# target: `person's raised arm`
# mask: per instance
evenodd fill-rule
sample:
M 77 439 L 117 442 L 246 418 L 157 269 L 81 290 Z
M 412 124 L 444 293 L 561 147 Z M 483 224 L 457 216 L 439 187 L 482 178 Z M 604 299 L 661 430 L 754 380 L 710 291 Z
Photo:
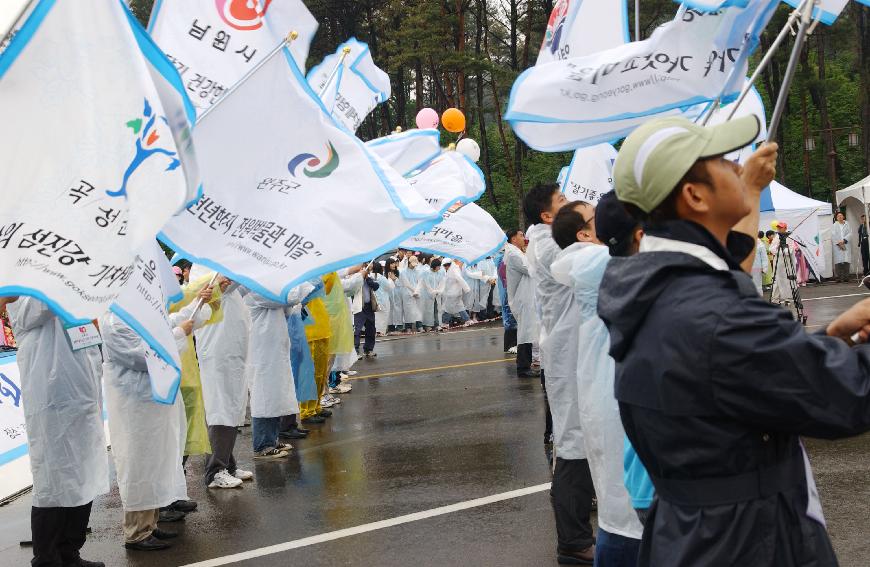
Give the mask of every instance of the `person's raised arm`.
M 776 171 L 776 163 L 778 148 L 777 143 L 765 143 L 750 156 L 743 167 L 741 178 L 744 182 L 750 203 L 750 213 L 733 227 L 734 231 L 749 235 L 754 239 L 757 237 L 760 215 L 760 197 L 762 192 L 774 178 Z M 745 258 L 741 259 L 741 268 L 747 273 L 751 273 L 755 253 L 751 253 Z

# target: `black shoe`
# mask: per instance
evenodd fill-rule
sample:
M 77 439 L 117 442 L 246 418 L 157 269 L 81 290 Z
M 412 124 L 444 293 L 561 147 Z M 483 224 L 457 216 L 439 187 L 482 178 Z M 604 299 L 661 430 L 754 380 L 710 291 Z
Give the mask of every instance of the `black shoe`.
M 150 535 L 147 539 L 134 543 L 125 543 L 124 547 L 129 550 L 152 551 L 164 550 L 170 548 L 171 544 L 168 542 L 162 541 Z
M 540 378 L 540 370 L 529 369 L 529 370 L 522 371 L 517 373 L 517 376 L 521 378 Z
M 295 430 L 307 435 L 310 431 L 311 430 L 303 428 L 296 425 Z
M 279 437 L 289 439 L 303 439 L 307 437 L 307 432 L 303 432 L 296 428 L 292 428 L 287 430 L 279 432 Z
M 559 549 L 557 549 L 557 561 L 559 564 L 576 565 L 592 565 L 594 560 L 595 550 L 595 545 L 590 545 L 589 547 L 581 551 L 570 551 Z
M 101 562 L 88 561 L 80 558 L 74 562 L 70 563 L 64 563 L 64 567 L 105 567 L 105 563 Z
M 161 540 L 167 540 L 176 538 L 180 534 L 173 532 L 165 531 L 157 528 L 152 531 L 152 537 Z
M 319 415 L 315 415 L 304 419 L 302 421 L 303 424 L 321 424 L 326 422 L 326 418 Z
M 326 409 L 322 409 L 318 416 L 325 418 L 331 417 L 334 413 L 330 410 Z
M 377 354 L 374 352 L 366 352 L 364 356 L 365 356 L 366 359 L 372 359 L 377 357 Z
M 165 511 L 160 511 L 159 515 L 158 522 L 175 522 L 180 521 L 185 519 L 186 513 L 176 510 L 163 510 Z
M 178 500 L 167 506 L 160 509 L 162 511 L 178 511 L 188 513 L 195 511 L 197 508 L 197 502 L 190 500 Z

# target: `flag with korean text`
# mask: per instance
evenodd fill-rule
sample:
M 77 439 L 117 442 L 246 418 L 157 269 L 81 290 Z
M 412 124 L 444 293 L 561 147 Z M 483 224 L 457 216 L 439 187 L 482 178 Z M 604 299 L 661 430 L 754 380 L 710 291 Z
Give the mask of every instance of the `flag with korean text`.
M 364 119 L 376 106 L 389 98 L 391 91 L 390 77 L 374 64 L 369 48 L 366 44 L 352 38 L 338 46 L 336 52 L 325 57 L 320 64 L 311 69 L 307 78 L 313 90 L 319 95 L 334 118 L 352 132 L 356 131 Z
M 757 0 L 744 7 L 731 7 L 715 12 L 707 12 L 681 7 L 672 21 L 661 26 L 647 39 L 585 56 L 568 58 L 532 67 L 519 76 L 513 86 L 505 117 L 519 137 L 531 147 L 543 151 L 561 151 L 615 140 L 626 135 L 651 117 L 682 113 L 687 108 L 721 97 L 726 103 L 734 99 L 742 86 L 749 55 L 757 46 L 759 36 L 776 8 L 777 0 Z
M 557 60 L 585 55 L 609 49 L 629 42 L 627 0 L 556 0 L 547 22 L 542 44 L 536 61 L 537 65 Z
M 812 15 L 813 19 L 818 19 L 823 23 L 830 25 L 834 23 L 848 2 L 848 0 L 818 0 L 813 9 Z M 745 7 L 751 0 L 673 0 L 676 2 L 701 11 L 712 11 L 731 6 Z M 796 8 L 801 4 L 801 0 L 782 0 L 786 3 Z M 857 0 L 855 1 L 870 5 L 870 0 Z
M 453 150 L 447 150 L 442 152 L 440 156 L 430 161 L 422 168 L 415 171 L 406 177 L 411 186 L 435 209 L 443 212 L 458 202 L 462 204 L 470 203 L 479 199 L 485 189 L 484 175 L 474 162 L 460 152 Z
M 357 138 L 335 122 L 285 49 L 266 61 L 195 128 L 194 136 L 204 175 L 205 195 L 195 204 L 174 217 L 165 227 L 160 239 L 188 259 L 211 268 L 273 300 L 282 301 L 291 288 L 308 279 L 374 257 L 437 223 L 441 218 L 402 176 L 372 152 Z
M 504 245 L 507 236 L 492 216 L 476 204 L 472 203 L 463 206 L 458 204 L 443 214 L 443 220 L 428 231 L 402 242 L 401 248 L 413 250 L 458 259 L 467 264 L 475 264 L 484 259 L 497 253 Z
M 440 139 L 440 131 L 434 129 L 413 129 L 374 139 L 366 142 L 366 147 L 381 158 L 389 165 L 401 174 L 406 175 L 421 167 L 441 154 Z
M 200 113 L 216 101 L 294 30 L 298 36 L 289 44 L 289 49 L 300 68 L 305 68 L 310 44 L 318 28 L 317 22 L 301 0 L 155 0 L 148 29 L 160 47 L 174 63 L 193 103 Z
M 563 179 L 560 183 L 561 189 L 569 201 L 584 201 L 596 206 L 602 196 L 613 189 L 613 181 L 612 172 L 617 153 L 613 146 L 609 144 L 601 144 L 576 150 Z
M 136 251 L 153 238 L 169 218 L 196 198 L 200 184 L 189 129 L 195 115 L 174 68 L 119 0 L 83 3 L 75 0 L 37 0 L 29 16 L 0 57 L 0 122 L 3 126 L 0 157 L 0 295 L 29 295 L 40 298 L 69 323 L 95 319 L 114 302 L 134 271 Z

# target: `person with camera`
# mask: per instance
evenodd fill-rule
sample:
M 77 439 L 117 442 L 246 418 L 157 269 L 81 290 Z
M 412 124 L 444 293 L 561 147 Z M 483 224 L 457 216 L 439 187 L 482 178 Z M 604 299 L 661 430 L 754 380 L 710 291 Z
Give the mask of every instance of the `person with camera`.
M 837 439 L 870 430 L 870 347 L 851 343 L 870 337 L 870 299 L 857 303 L 820 332 L 809 334 L 788 312 L 761 299 L 748 273 L 752 263 L 761 191 L 774 178 L 777 145 L 763 144 L 742 167 L 723 156 L 754 141 L 760 130 L 758 118 L 751 116 L 706 128 L 681 118 L 655 119 L 641 126 L 624 141 L 614 166 L 615 190 L 620 201 L 645 225 L 638 255 L 610 260 L 601 285 L 598 310 L 611 335 L 610 353 L 616 363 L 615 393 L 626 434 L 651 477 L 657 493 L 644 528 L 638 566 L 751 565 L 755 566 L 836 565 L 811 469 L 799 436 Z

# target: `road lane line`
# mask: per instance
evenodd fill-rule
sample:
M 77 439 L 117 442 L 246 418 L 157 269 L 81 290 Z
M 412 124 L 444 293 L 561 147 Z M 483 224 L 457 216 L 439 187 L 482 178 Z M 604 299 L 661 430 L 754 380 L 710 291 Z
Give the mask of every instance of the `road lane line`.
M 384 373 L 360 376 L 358 375 L 349 377 L 349 380 L 358 380 L 382 377 L 402 375 L 457 368 L 497 363 L 514 362 L 516 358 L 507 358 L 494 360 L 473 362 L 435 367 L 410 370 L 406 370 Z
M 846 294 L 842 295 L 832 296 L 813 298 L 802 298 L 803 302 L 812 301 L 830 299 L 845 298 L 847 297 L 866 296 L 870 295 L 870 293 L 856 293 L 852 294 Z
M 550 489 L 551 483 L 545 483 L 524 488 L 471 500 L 379 521 L 343 529 L 230 555 L 185 565 L 181 567 L 217 567 L 296 549 L 412 522 L 418 521 L 438 516 L 533 494 Z

